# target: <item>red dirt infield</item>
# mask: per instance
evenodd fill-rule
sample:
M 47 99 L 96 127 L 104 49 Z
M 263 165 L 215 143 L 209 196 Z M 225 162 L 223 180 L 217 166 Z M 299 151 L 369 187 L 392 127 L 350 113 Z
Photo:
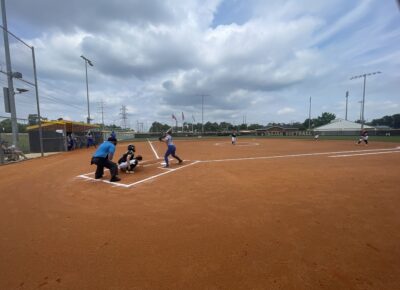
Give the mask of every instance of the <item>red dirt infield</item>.
M 133 174 L 120 173 L 121 183 L 112 184 L 92 179 L 95 168 L 89 164 L 94 148 L 68 152 L 0 167 L 0 289 L 308 289 L 400 289 L 400 191 L 398 186 L 400 169 L 400 144 L 371 142 L 367 147 L 348 141 L 239 138 L 236 147 L 227 139 L 176 140 L 177 154 L 186 161 L 181 165 L 172 160 L 170 170 L 162 168 L 155 155 L 163 156 L 166 145 L 158 142 L 134 142 L 137 154 L 142 154 L 144 161 Z M 122 154 L 128 143 L 119 143 L 114 161 Z M 107 170 L 104 181 L 110 176 Z

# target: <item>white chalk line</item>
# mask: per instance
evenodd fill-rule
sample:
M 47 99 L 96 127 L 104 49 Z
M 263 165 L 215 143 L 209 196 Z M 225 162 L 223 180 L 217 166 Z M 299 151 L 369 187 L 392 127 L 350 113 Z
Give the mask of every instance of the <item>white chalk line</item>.
M 254 142 L 238 142 L 234 145 L 230 142 L 221 142 L 213 144 L 216 146 L 258 146 L 259 144 L 260 143 Z
M 171 173 L 175 171 L 180 170 L 189 166 L 199 163 L 201 161 L 195 161 L 191 163 L 186 165 L 181 166 L 175 169 L 172 169 L 164 172 L 147 178 L 133 183 L 127 185 L 127 187 L 135 186 L 135 185 L 151 180 L 161 176 L 164 175 Z
M 83 174 L 76 177 L 86 179 L 86 181 L 101 182 L 107 183 L 111 185 L 123 187 L 128 188 L 137 184 L 143 183 L 144 182 L 161 176 L 182 169 L 200 162 L 201 161 L 195 161 L 189 164 L 180 166 L 176 168 L 167 168 L 157 167 L 163 169 L 164 169 L 168 170 L 164 172 L 147 178 L 130 184 L 126 184 L 115 182 L 111 182 L 107 180 L 100 179 L 96 179 L 88 176 L 86 175 L 93 174 L 94 174 L 94 172 Z
M 394 151 L 400 149 L 400 146 L 395 148 L 374 149 L 356 150 L 342 151 L 326 152 L 312 153 L 296 154 L 284 155 L 268 156 L 258 157 L 236 158 L 225 159 L 209 160 L 198 160 L 186 165 L 181 166 L 175 169 L 171 169 L 164 172 L 130 184 L 125 184 L 98 179 L 99 180 L 86 176 L 95 172 L 83 174 L 76 177 L 78 177 L 95 181 L 100 181 L 111 184 L 115 186 L 119 186 L 127 188 L 156 178 L 161 176 L 187 167 L 199 163 L 225 162 L 233 161 L 254 160 L 276 159 L 281 158 L 301 157 L 310 156 L 317 156 L 335 154 L 342 154 L 338 155 L 328 156 L 329 157 L 345 157 L 344 153 L 355 153 L 355 154 L 351 154 L 352 156 L 356 154 L 376 154 L 391 153 L 396 153 L 400 151 Z M 161 168 L 164 169 L 170 169 L 168 168 Z
M 107 183 L 114 186 L 125 187 L 125 188 L 130 187 L 125 184 L 116 182 L 111 182 L 107 180 L 100 179 L 96 179 L 91 177 L 89 177 L 85 175 L 80 175 L 76 177 L 87 179 L 85 180 L 87 181 L 98 182 L 102 182 Z
M 327 156 L 332 158 L 349 157 L 356 156 L 373 155 L 385 154 L 396 153 L 400 153 L 400 151 L 386 151 L 382 152 L 371 152 L 363 153 L 353 154 L 339 155 Z
M 156 167 L 163 170 L 176 170 L 168 167 L 162 166 L 160 167 Z
M 364 152 L 379 151 L 391 151 L 396 149 L 391 148 L 389 149 L 372 149 L 360 150 L 340 151 L 330 152 L 308 153 L 299 154 L 279 155 L 271 156 L 253 157 L 237 158 L 223 159 L 209 160 L 205 160 L 199 161 L 203 163 L 208 162 L 208 163 L 215 162 L 224 162 L 233 161 L 254 160 L 275 159 L 282 158 L 303 157 L 308 156 L 312 156 L 329 155 L 333 154 L 352 153 Z
M 147 140 L 154 154 L 157 159 L 161 159 L 160 158 L 157 153 L 150 140 L 148 138 Z

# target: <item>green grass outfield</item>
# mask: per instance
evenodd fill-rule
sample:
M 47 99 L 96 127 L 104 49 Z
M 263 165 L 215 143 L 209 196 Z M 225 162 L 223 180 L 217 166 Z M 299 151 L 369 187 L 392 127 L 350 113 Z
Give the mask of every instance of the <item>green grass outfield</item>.
M 314 136 L 256 136 L 246 135 L 240 136 L 239 134 L 238 139 L 238 143 L 242 139 L 291 139 L 310 140 L 314 141 Z M 370 135 L 368 141 L 371 142 L 377 141 L 382 142 L 400 142 L 400 136 L 376 136 Z M 214 136 L 192 137 L 184 137 L 172 136 L 176 140 L 188 140 L 201 139 L 199 140 L 208 139 L 216 139 L 220 140 L 225 139 L 230 141 L 231 136 Z M 359 136 L 320 136 L 318 141 L 331 140 L 348 140 L 356 142 L 359 138 Z M 139 141 L 143 140 L 158 141 L 158 139 L 153 137 L 152 138 L 148 138 L 142 137 L 144 138 L 136 138 L 131 141 Z
M 370 135 L 368 141 L 371 142 L 375 141 L 392 142 L 400 142 L 400 136 L 376 136 Z M 351 140 L 358 141 L 359 137 L 360 136 L 323 136 L 319 135 L 319 140 Z M 271 138 L 290 139 L 307 139 L 314 140 L 314 136 L 256 136 L 251 138 Z

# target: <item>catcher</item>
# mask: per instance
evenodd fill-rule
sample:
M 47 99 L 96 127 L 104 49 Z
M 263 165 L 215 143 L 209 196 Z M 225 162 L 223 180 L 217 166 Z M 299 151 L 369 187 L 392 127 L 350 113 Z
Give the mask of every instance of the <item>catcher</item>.
M 134 168 L 138 165 L 139 161 L 143 159 L 141 155 L 139 155 L 135 157 L 135 147 L 133 144 L 129 144 L 127 148 L 127 150 L 118 161 L 119 167 L 121 169 L 125 169 L 126 174 L 127 173 L 133 173 Z

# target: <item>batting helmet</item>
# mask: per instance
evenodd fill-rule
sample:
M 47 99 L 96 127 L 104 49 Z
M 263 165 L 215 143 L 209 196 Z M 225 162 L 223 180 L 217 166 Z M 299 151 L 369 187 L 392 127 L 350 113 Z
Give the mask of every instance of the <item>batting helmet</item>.
M 135 146 L 133 144 L 129 144 L 127 148 L 129 151 L 134 151 L 135 153 Z

